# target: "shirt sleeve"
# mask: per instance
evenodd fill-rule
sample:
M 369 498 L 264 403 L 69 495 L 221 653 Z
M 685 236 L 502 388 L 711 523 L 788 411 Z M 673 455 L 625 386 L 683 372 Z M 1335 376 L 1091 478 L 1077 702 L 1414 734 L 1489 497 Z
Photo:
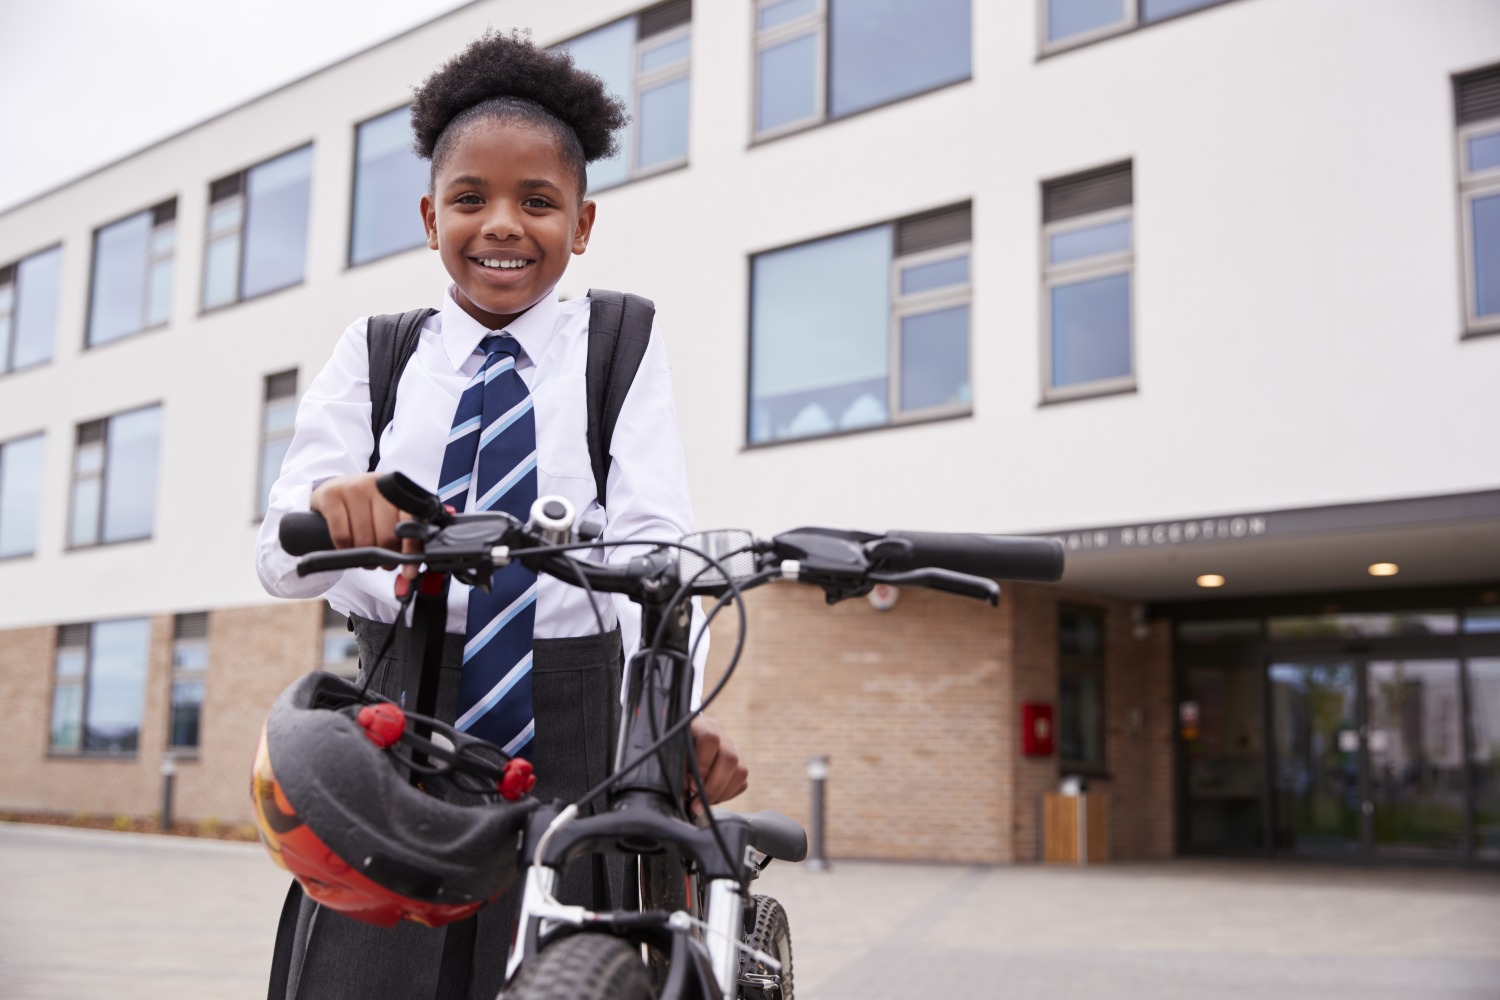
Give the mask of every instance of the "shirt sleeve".
M 332 355 L 299 401 L 293 437 L 283 461 L 280 475 L 270 491 L 267 511 L 257 538 L 256 560 L 258 577 L 269 594 L 286 598 L 308 598 L 323 594 L 340 579 L 341 570 L 301 577 L 296 574 L 296 558 L 282 551 L 278 537 L 280 521 L 288 512 L 309 510 L 311 492 L 324 481 L 341 475 L 365 473 L 373 447 L 366 320 L 362 318 L 347 328 L 335 346 Z
M 623 404 L 611 441 L 611 463 L 606 486 L 607 539 L 612 542 L 676 540 L 694 530 L 684 454 L 676 413 L 667 350 L 659 331 L 654 325 L 645 354 Z M 627 661 L 639 643 L 640 612 L 638 606 L 618 594 L 614 599 L 622 630 Z M 709 641 L 703 630 L 704 616 L 695 599 L 692 635 L 696 645 L 693 705 L 699 704 Z M 614 548 L 609 561 L 623 561 L 633 553 L 627 548 Z

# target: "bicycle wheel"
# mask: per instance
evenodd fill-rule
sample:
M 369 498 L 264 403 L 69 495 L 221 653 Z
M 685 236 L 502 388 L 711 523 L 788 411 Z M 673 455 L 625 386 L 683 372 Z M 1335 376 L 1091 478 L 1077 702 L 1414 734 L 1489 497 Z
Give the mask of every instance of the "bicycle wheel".
M 648 973 L 640 957 L 639 949 L 618 938 L 598 933 L 578 933 L 565 938 L 549 946 L 520 970 L 514 982 L 503 994 L 504 1000 L 651 1000 L 652 994 Z
M 754 925 L 748 929 L 744 940 L 747 945 L 776 958 L 782 965 L 779 973 L 747 953 L 741 953 L 740 974 L 780 975 L 781 1000 L 793 1000 L 793 960 L 789 923 L 785 912 L 779 902 L 769 896 L 755 895 L 751 897 L 754 905 Z M 758 1000 L 765 994 L 753 987 L 742 985 L 739 991 L 740 1000 Z

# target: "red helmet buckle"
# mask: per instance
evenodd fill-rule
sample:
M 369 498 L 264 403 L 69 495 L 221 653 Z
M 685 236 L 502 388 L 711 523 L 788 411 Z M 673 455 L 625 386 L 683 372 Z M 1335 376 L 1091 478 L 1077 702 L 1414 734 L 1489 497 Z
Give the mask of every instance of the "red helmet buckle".
M 536 779 L 531 762 L 523 758 L 513 758 L 504 765 L 504 775 L 497 787 L 502 797 L 509 801 L 516 801 L 535 787 Z
M 404 712 L 394 704 L 386 702 L 363 706 L 357 714 L 357 722 L 364 730 L 367 737 L 380 748 L 387 748 L 395 744 L 403 734 L 406 726 L 406 720 Z

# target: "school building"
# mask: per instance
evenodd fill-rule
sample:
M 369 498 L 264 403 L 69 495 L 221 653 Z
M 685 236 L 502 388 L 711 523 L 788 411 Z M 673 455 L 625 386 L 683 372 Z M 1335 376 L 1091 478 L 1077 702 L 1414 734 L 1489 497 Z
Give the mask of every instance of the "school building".
M 830 856 L 1031 862 L 1042 852 L 1044 795 L 1078 774 L 1113 859 L 1206 853 L 1500 862 L 1500 365 L 1500 8 L 1490 0 L 1034 0 L 670 0 L 478 1 L 0 213 L 0 697 L 9 719 L 0 753 L 0 810 L 146 815 L 158 809 L 164 759 L 175 760 L 178 817 L 245 822 L 250 759 L 268 703 L 302 671 L 350 668 L 351 636 L 323 604 L 266 598 L 251 567 L 259 514 L 291 432 L 297 400 L 352 318 L 437 303 L 447 281 L 418 224 L 426 168 L 408 150 L 411 87 L 485 28 L 529 27 L 539 44 L 566 46 L 628 103 L 633 120 L 620 156 L 589 171 L 599 222 L 559 293 L 618 288 L 653 297 L 670 353 L 699 526 L 774 532 L 803 524 L 1056 535 L 1069 552 L 1063 584 L 1007 586 L 999 609 L 914 589 L 826 607 L 819 592 L 780 584 L 750 594 L 747 653 L 714 711 L 754 768 L 742 805 L 809 817 L 808 758 L 826 755 Z M 722 672 L 734 625 L 724 616 L 711 669 Z

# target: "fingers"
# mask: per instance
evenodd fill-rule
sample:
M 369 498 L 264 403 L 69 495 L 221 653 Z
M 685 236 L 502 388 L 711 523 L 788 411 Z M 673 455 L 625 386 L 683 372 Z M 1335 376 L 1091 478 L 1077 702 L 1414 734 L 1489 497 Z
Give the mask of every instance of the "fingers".
M 743 793 L 748 788 L 748 768 L 741 760 L 732 740 L 723 731 L 721 726 L 711 718 L 701 716 L 692 722 L 692 733 L 700 772 L 703 777 L 703 794 L 710 805 L 725 801 Z M 695 811 L 701 811 L 701 803 L 694 802 Z
M 310 508 L 322 514 L 328 524 L 330 535 L 336 548 L 376 546 L 386 548 L 396 548 L 394 526 L 398 519 L 398 511 L 378 491 L 373 474 L 334 477 L 320 485 L 312 494 Z
M 411 538 L 401 538 L 400 551 L 404 554 L 410 554 L 422 552 L 422 548 L 419 540 Z M 415 580 L 420 573 L 420 567 L 416 564 L 404 564 L 400 567 L 401 575 L 408 580 Z M 398 520 L 408 520 L 411 516 L 405 512 L 397 512 Z

